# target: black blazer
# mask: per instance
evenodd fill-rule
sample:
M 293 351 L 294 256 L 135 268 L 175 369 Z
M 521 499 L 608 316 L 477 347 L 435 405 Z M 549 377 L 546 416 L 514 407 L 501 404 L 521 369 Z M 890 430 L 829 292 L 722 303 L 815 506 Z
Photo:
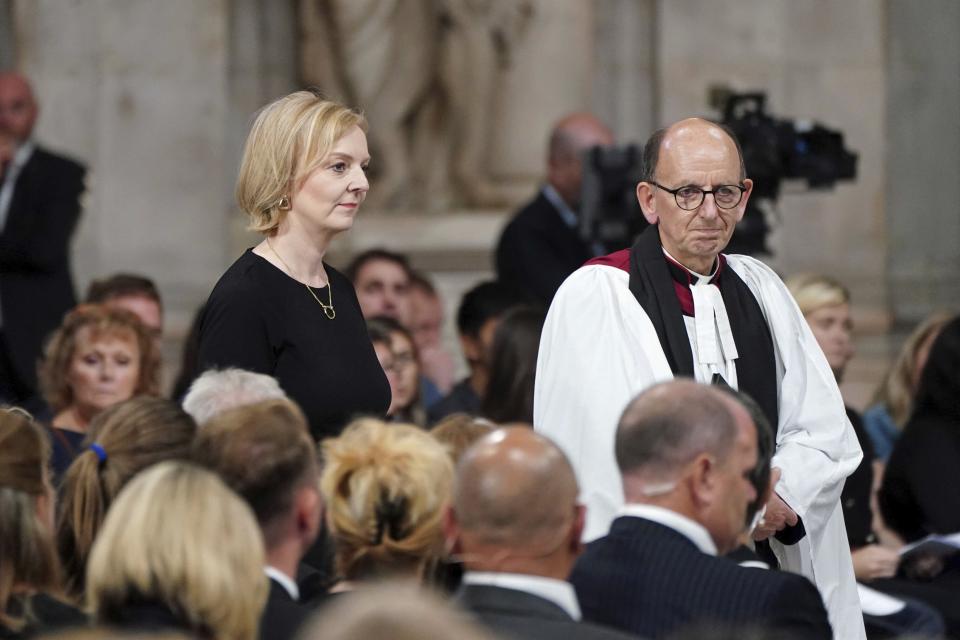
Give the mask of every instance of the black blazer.
M 555 293 L 566 277 L 594 256 L 589 245 L 580 238 L 578 230 L 567 226 L 556 209 L 541 191 L 536 198 L 519 211 L 503 230 L 496 249 L 496 272 L 499 280 L 511 284 L 547 308 Z
M 506 638 L 554 640 L 564 638 L 590 640 L 622 640 L 633 637 L 614 630 L 587 623 L 577 622 L 556 604 L 538 596 L 518 590 L 482 585 L 464 585 L 456 595 L 456 602 L 475 616 L 482 624 L 500 636 Z
M 293 638 L 300 627 L 309 616 L 310 610 L 293 599 L 282 585 L 271 578 L 269 595 L 261 618 L 259 636 L 261 640 L 287 640 Z
M 807 579 L 791 573 L 741 567 L 727 558 L 711 556 L 702 552 L 685 536 L 663 525 L 637 517 L 620 517 L 615 520 L 608 535 L 589 544 L 575 566 L 570 579 L 577 592 L 584 619 L 652 638 L 661 638 L 686 627 L 706 625 L 740 628 L 760 627 L 777 632 L 777 638 L 831 638 L 831 628 L 819 593 Z
M 36 390 L 36 362 L 41 353 L 43 340 L 60 324 L 64 315 L 76 302 L 69 262 L 69 244 L 80 214 L 80 197 L 84 190 L 85 167 L 75 162 L 37 147 L 18 175 L 4 228 L 0 234 L 0 310 L 2 314 L 2 327 L 17 383 L 26 395 Z

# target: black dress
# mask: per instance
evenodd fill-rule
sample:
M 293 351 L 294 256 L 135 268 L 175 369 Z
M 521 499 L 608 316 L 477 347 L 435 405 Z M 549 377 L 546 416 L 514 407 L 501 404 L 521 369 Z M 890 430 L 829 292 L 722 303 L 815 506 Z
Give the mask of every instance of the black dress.
M 248 249 L 225 273 L 214 288 L 206 305 L 200 325 L 199 354 L 201 371 L 214 367 L 236 367 L 273 376 L 284 390 L 303 409 L 316 439 L 338 435 L 349 420 L 358 415 L 385 416 L 391 397 L 389 384 L 372 346 L 354 289 L 348 279 L 330 266 L 324 265 L 332 288 L 336 318 L 331 320 L 304 285 Z M 327 287 L 313 290 L 321 301 L 328 301 Z

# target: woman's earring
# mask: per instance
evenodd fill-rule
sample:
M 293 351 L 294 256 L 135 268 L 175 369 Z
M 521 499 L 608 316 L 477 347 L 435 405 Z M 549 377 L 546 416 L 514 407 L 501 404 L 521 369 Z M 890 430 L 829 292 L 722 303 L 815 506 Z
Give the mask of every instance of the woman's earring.
M 280 198 L 277 204 L 277 208 L 285 211 L 290 210 L 291 206 L 290 200 L 289 196 L 285 195 Z

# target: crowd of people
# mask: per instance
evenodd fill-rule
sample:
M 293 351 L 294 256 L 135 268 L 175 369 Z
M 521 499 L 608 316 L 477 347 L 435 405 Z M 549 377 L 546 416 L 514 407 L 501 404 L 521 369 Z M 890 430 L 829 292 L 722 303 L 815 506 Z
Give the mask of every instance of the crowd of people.
M 436 285 L 403 254 L 384 247 L 366 250 L 340 271 L 325 260 L 332 241 L 350 230 L 368 191 L 367 122 L 360 113 L 305 90 L 280 98 L 259 111 L 244 148 L 235 198 L 262 240 L 228 267 L 195 317 L 172 392 L 160 388 L 163 300 L 151 278 L 124 272 L 93 281 L 79 305 L 69 287 L 68 243 L 79 212 L 81 166 L 61 158 L 46 178 L 36 163 L 52 162 L 30 135 L 38 111 L 28 82 L 16 73 L 0 73 L 0 409 L 0 638 L 197 638 L 215 640 L 358 638 L 813 638 L 960 637 L 960 562 L 951 547 L 925 538 L 960 533 L 960 496 L 946 479 L 960 461 L 960 318 L 943 312 L 916 327 L 864 415 L 845 405 L 838 386 L 853 352 L 850 291 L 829 276 L 798 275 L 785 282 L 755 258 L 722 254 L 753 190 L 736 138 L 720 125 L 694 117 L 651 134 L 636 195 L 649 225 L 632 247 L 607 248 L 581 239 L 576 226 L 583 150 L 613 142 L 612 132 L 590 114 L 573 114 L 556 123 L 547 148 L 547 183 L 505 228 L 495 253 L 497 278 L 478 282 L 462 296 L 454 318 L 466 374 L 457 381 L 457 357 L 443 344 L 444 302 Z M 27 180 L 58 182 L 67 194 L 34 188 Z M 26 329 L 19 314 L 41 305 Z

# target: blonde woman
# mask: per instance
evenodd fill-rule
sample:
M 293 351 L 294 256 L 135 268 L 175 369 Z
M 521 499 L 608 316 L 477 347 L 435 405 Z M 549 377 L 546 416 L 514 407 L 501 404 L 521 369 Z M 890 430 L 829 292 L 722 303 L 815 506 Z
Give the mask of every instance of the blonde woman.
M 250 219 L 249 228 L 264 235 L 262 242 L 245 252 L 223 275 L 208 300 L 199 329 L 200 368 L 236 367 L 276 377 L 284 391 L 305 411 L 315 439 L 338 434 L 355 414 L 385 415 L 390 402 L 390 387 L 370 342 L 354 289 L 348 279 L 323 261 L 333 239 L 351 228 L 369 189 L 366 171 L 369 161 L 363 116 L 337 103 L 327 101 L 308 91 L 299 91 L 275 101 L 260 111 L 248 137 L 236 189 L 237 202 Z
M 334 545 L 336 570 L 340 581 L 333 591 L 351 590 L 361 583 L 384 577 L 426 579 L 443 555 L 442 510 L 450 495 L 453 476 L 453 464 L 446 449 L 426 432 L 413 425 L 363 419 L 350 424 L 340 437 L 323 442 L 324 469 L 321 480 L 321 488 L 327 511 L 327 525 Z
M 141 473 L 122 491 L 109 512 L 91 554 L 87 578 L 88 601 L 97 623 L 129 630 L 182 630 L 194 637 L 210 640 L 255 640 L 267 592 L 262 537 L 251 509 L 213 473 L 183 462 L 163 462 Z
M 0 637 L 19 637 L 64 626 L 83 624 L 87 621 L 81 613 L 58 598 L 61 591 L 61 574 L 53 543 L 54 494 L 47 467 L 50 448 L 45 432 L 20 410 L 0 409 Z

